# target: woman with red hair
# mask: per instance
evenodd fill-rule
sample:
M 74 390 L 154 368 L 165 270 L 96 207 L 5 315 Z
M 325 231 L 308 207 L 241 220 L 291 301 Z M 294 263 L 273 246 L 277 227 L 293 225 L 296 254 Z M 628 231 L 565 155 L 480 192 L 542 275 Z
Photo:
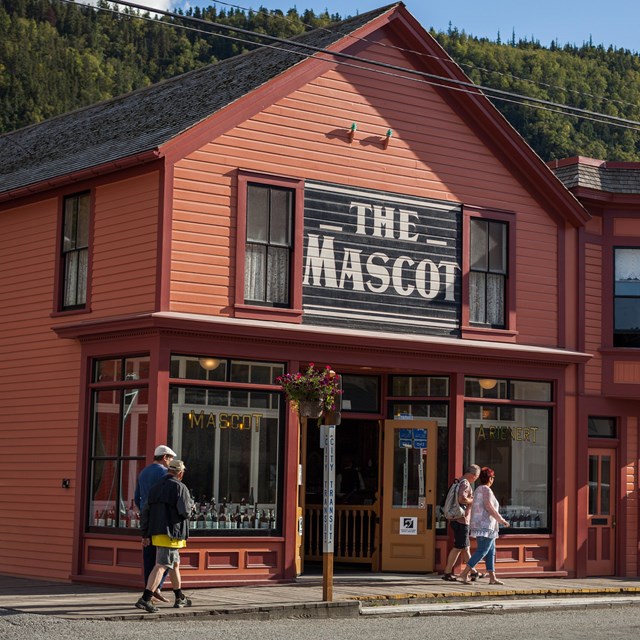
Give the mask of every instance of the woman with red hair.
M 490 467 L 483 467 L 478 478 L 479 486 L 475 489 L 474 499 L 471 510 L 470 529 L 470 537 L 476 538 L 477 547 L 460 576 L 459 580 L 466 584 L 472 584 L 469 575 L 478 563 L 484 558 L 491 584 L 500 585 L 505 584 L 497 579 L 495 573 L 495 542 L 499 535 L 498 531 L 500 525 L 509 526 L 509 523 L 499 514 L 499 504 L 491 488 L 495 479 L 495 472 Z

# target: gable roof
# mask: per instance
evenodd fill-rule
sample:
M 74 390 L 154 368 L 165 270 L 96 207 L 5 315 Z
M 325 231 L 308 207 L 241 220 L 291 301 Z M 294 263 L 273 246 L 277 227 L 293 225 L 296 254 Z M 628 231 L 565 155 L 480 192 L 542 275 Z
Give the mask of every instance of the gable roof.
M 405 8 L 401 1 L 331 25 L 330 29 L 318 29 L 291 40 L 261 47 L 254 51 L 207 66 L 117 98 L 65 114 L 0 137 L 0 202 L 55 186 L 71 179 L 78 180 L 93 174 L 156 159 L 166 154 L 167 147 L 181 135 L 228 107 L 248 98 L 289 70 L 308 62 L 313 50 L 330 50 L 338 55 L 358 38 L 387 24 L 391 25 L 406 50 L 419 52 L 414 58 L 417 70 L 438 79 L 435 89 L 552 216 L 576 226 L 583 224 L 591 217 L 580 203 L 479 89 L 464 92 L 448 90 L 446 79 L 472 87 L 471 81 L 438 43 Z
M 294 66 L 306 60 L 313 51 L 308 47 L 327 48 L 398 5 L 394 4 L 333 24 L 330 29 L 318 29 L 291 39 L 292 44 L 279 43 L 260 47 L 252 51 L 192 71 L 137 91 L 55 117 L 43 122 L 0 136 L 0 194 L 20 190 L 30 185 L 130 157 L 136 157 L 155 149 Z

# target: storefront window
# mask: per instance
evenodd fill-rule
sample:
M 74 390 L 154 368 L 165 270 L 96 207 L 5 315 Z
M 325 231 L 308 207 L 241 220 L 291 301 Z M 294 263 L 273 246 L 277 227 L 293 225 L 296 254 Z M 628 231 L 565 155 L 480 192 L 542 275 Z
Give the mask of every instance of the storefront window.
M 501 506 L 501 512 L 514 528 L 510 532 L 521 529 L 548 530 L 550 526 L 549 505 L 551 496 L 549 490 L 549 477 L 551 454 L 550 437 L 551 409 L 513 406 L 496 406 L 466 403 L 465 408 L 464 466 L 472 463 L 493 468 L 497 476 L 492 488 Z
M 174 383 L 170 390 L 169 444 L 189 468 L 184 480 L 197 504 L 190 523 L 191 534 L 218 535 L 277 535 L 281 532 L 282 454 L 283 422 L 281 416 L 282 395 L 278 392 L 250 386 L 269 385 L 285 370 L 282 364 L 208 358 L 219 362 L 216 368 L 207 370 L 204 379 L 197 369 L 202 358 L 173 355 L 171 367 L 172 378 L 210 381 L 209 385 L 188 386 Z
M 138 528 L 139 518 L 134 502 L 134 493 L 138 475 L 144 466 L 148 424 L 148 389 L 146 383 L 149 371 L 149 356 L 130 358 L 113 358 L 94 361 L 92 381 L 92 402 L 91 441 L 89 459 L 90 497 L 88 525 L 92 527 L 125 528 Z
M 379 404 L 379 395 L 380 379 L 376 376 L 371 376 L 344 374 L 342 377 L 342 410 L 346 412 L 371 413 L 379 413 L 380 409 Z

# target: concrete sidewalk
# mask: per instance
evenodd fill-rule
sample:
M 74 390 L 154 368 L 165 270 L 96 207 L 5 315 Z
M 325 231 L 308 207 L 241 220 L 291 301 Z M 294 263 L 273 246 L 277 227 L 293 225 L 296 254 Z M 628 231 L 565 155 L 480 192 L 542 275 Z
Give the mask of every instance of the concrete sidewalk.
M 567 599 L 599 598 L 603 601 L 640 602 L 640 578 L 596 578 L 576 579 L 554 578 L 508 578 L 503 586 L 491 586 L 486 578 L 468 586 L 455 582 L 444 582 L 438 574 L 423 575 L 352 573 L 333 576 L 333 602 L 322 602 L 322 576 L 304 576 L 290 584 L 258 585 L 185 590 L 193 600 L 193 607 L 175 610 L 171 604 L 158 603 L 159 613 L 149 614 L 135 608 L 134 604 L 142 592 L 114 587 L 79 584 L 60 583 L 0 576 L 0 608 L 5 616 L 13 612 L 48 615 L 69 619 L 109 620 L 155 619 L 172 617 L 189 618 L 206 616 L 263 619 L 290 617 L 316 618 L 321 617 L 356 617 L 362 614 L 389 613 L 395 604 L 395 615 L 412 615 L 406 605 L 423 605 L 421 611 L 441 612 L 466 605 L 475 609 L 510 603 L 514 600 L 531 601 Z M 173 601 L 173 594 L 169 591 L 165 594 Z

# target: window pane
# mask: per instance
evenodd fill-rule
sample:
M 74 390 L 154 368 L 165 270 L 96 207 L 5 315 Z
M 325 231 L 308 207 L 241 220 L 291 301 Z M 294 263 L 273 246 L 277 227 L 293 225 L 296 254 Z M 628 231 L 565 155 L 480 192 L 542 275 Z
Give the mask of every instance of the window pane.
M 264 187 L 255 185 L 249 185 L 247 192 L 247 241 L 267 243 L 268 239 L 269 217 L 269 189 Z
M 600 515 L 609 515 L 611 512 L 610 507 L 611 467 L 611 460 L 610 456 L 601 456 L 601 470 L 600 487 L 601 491 L 600 496 Z
M 148 379 L 149 375 L 150 360 L 148 356 L 126 358 L 125 364 L 126 380 L 131 380 Z
M 118 507 L 117 503 L 118 495 L 117 490 L 118 478 L 116 461 L 111 460 L 98 460 L 93 463 L 91 482 L 91 496 L 89 510 L 91 515 L 90 524 L 99 527 L 117 527 Z
M 66 253 L 65 260 L 65 271 L 64 294 L 64 306 L 73 306 L 77 304 L 78 274 L 79 253 L 76 252 Z
M 288 304 L 289 292 L 289 259 L 290 253 L 288 249 L 281 249 L 274 247 L 269 247 L 268 254 L 267 281 L 267 295 L 266 300 L 277 304 Z
M 84 194 L 78 197 L 78 203 L 76 235 L 76 248 L 86 248 L 89 244 L 89 211 L 90 199 L 89 194 Z
M 549 528 L 549 461 L 551 457 L 550 437 L 551 414 L 549 409 L 513 407 L 513 412 L 507 420 L 501 415 L 497 418 L 497 406 L 488 404 L 480 406 L 480 418 L 477 407 L 466 405 L 465 413 L 464 465 L 473 463 L 493 468 L 496 473 L 496 479 L 492 488 L 501 506 L 501 511 L 514 528 Z
M 178 393 L 172 396 L 169 444 L 187 464 L 188 470 L 183 480 L 199 502 L 200 519 L 192 523 L 194 530 L 206 529 L 207 536 L 220 529 L 242 529 L 244 534 L 259 533 L 274 536 L 279 528 L 278 519 L 282 510 L 279 503 L 282 430 L 280 420 L 280 394 L 276 393 L 233 390 L 219 406 L 195 401 L 204 394 L 191 394 L 191 402 L 178 386 Z M 238 365 L 245 368 L 245 379 L 250 374 L 246 365 Z
M 244 292 L 245 300 L 264 301 L 266 293 L 265 287 L 266 259 L 266 247 L 264 246 L 247 244 L 245 255 L 245 290 Z
M 394 429 L 394 455 L 393 466 L 392 507 L 397 508 L 417 507 L 419 500 L 424 494 L 424 488 L 418 480 L 425 477 L 424 462 L 421 449 L 402 447 L 400 437 L 401 429 Z
M 270 243 L 287 247 L 291 246 L 291 231 L 292 203 L 293 195 L 290 190 L 276 189 L 272 189 L 271 194 Z
M 344 411 L 378 413 L 380 409 L 379 404 L 379 378 L 375 376 L 365 376 L 346 374 L 342 376 L 342 386 L 343 390 L 342 401 L 342 407 Z
M 487 253 L 488 241 L 487 236 L 488 232 L 487 228 L 488 226 L 486 221 L 478 219 L 470 219 L 470 265 L 471 269 L 485 271 L 488 269 L 488 257 Z
M 140 456 L 144 457 L 145 453 L 146 445 L 148 421 L 148 389 L 143 388 L 141 389 L 128 389 L 124 391 L 123 421 L 123 432 L 122 455 L 129 457 Z
M 489 257 L 489 272 L 506 274 L 506 260 L 507 256 L 506 249 L 506 224 L 495 222 L 489 222 L 489 243 L 488 247 Z
M 520 400 L 527 400 L 548 402 L 552 400 L 551 392 L 552 386 L 550 383 L 529 381 L 511 380 L 509 382 L 511 399 Z
M 76 217 L 77 201 L 75 197 L 65 199 L 65 210 L 63 226 L 63 239 L 62 248 L 63 252 L 67 252 L 76 248 L 76 241 L 77 233 L 76 229 L 77 215 Z
M 486 323 L 495 327 L 500 327 L 504 326 L 504 276 L 493 274 L 488 274 L 487 279 L 487 316 Z
M 588 436 L 591 437 L 612 438 L 616 438 L 616 422 L 615 418 L 608 418 L 588 417 Z
M 81 305 L 86 303 L 86 296 L 88 277 L 88 250 L 85 249 L 78 252 L 77 263 L 77 275 L 76 290 L 77 292 L 75 304 Z
M 95 362 L 95 370 L 93 382 L 102 382 L 120 380 L 122 379 L 121 366 L 123 362 L 119 359 L 108 359 L 106 360 L 100 360 Z
M 623 249 L 619 248 L 615 250 L 615 295 L 631 295 L 640 296 L 640 249 L 635 248 Z
M 94 435 L 92 455 L 98 457 L 114 457 L 118 455 L 119 451 L 121 392 L 117 390 L 105 390 L 94 393 L 94 411 L 93 416 Z
M 135 488 L 138 476 L 145 466 L 145 459 L 123 461 L 122 466 L 120 487 L 121 485 L 119 516 L 117 526 L 124 528 L 130 528 L 135 529 L 139 528 L 139 513 L 134 501 Z
M 432 397 L 447 397 L 449 394 L 449 377 L 402 376 L 392 376 L 391 381 L 391 395 L 395 396 Z
M 477 323 L 485 323 L 486 319 L 486 274 L 479 272 L 469 272 L 469 297 L 470 321 Z
M 616 298 L 615 303 L 615 330 L 628 331 L 635 333 L 640 333 L 640 298 Z
M 589 501 L 588 511 L 589 515 L 598 514 L 597 499 L 598 477 L 598 456 L 589 456 L 589 494 L 588 503 Z

